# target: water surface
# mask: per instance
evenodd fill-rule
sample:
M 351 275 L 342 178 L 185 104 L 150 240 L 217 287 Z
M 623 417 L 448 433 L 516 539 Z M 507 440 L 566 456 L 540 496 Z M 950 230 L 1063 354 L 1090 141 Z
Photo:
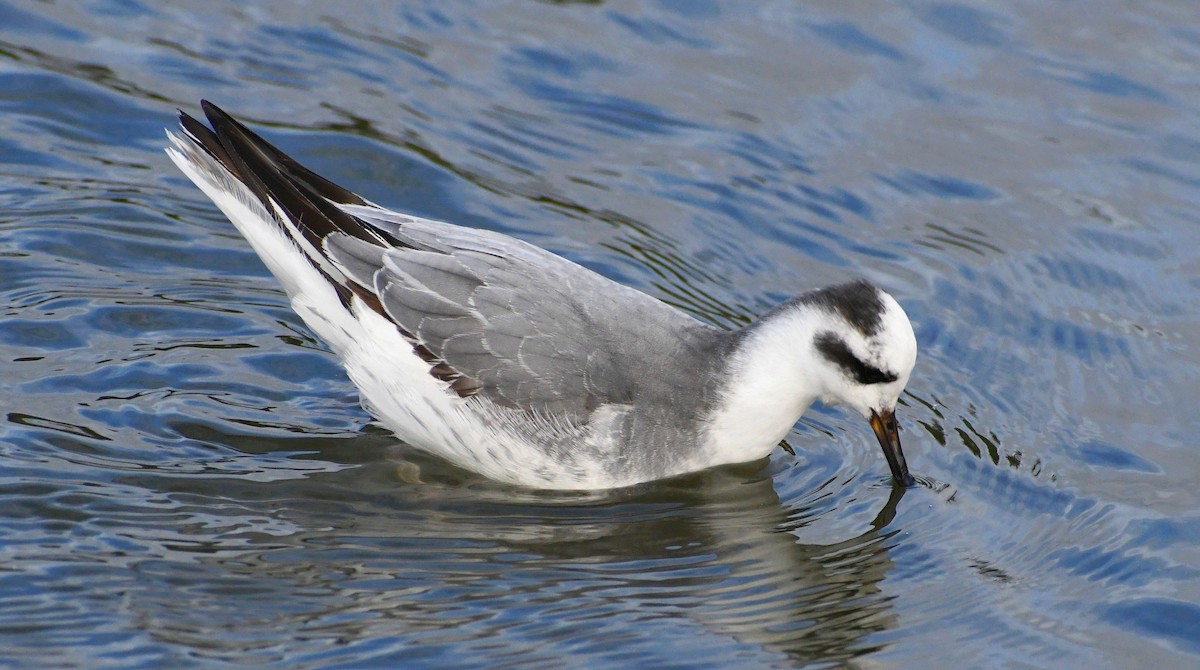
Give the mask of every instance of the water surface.
M 0 664 L 54 667 L 744 667 L 1189 667 L 1200 663 L 1200 553 L 1195 354 L 1200 338 L 1200 13 L 1192 3 L 914 3 L 805 8 L 790 2 L 437 2 L 321 4 L 0 0 L 0 599 Z M 888 288 L 913 318 L 922 354 L 900 411 L 908 463 L 928 485 L 899 493 L 862 419 L 817 407 L 788 438 L 798 453 L 616 492 L 562 495 L 503 487 L 409 449 L 372 424 L 336 361 L 289 309 L 284 294 L 233 228 L 163 155 L 163 128 L 204 96 L 227 108 L 317 171 L 391 208 L 516 234 L 718 325 L 734 327 L 798 291 L 862 275 Z

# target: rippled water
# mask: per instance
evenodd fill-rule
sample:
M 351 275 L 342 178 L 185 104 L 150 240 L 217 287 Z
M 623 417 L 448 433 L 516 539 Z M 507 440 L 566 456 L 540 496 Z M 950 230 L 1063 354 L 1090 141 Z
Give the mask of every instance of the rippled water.
M 1200 294 L 1200 13 L 1194 3 L 881 3 L 804 7 L 792 2 L 551 2 L 312 3 L 0 2 L 0 604 L 0 664 L 12 666 L 537 667 L 1190 667 L 1200 663 L 1200 459 L 1196 452 Z M 291 312 L 281 291 L 236 232 L 164 157 L 162 128 L 204 96 L 222 104 L 321 173 L 388 206 L 519 235 L 720 325 L 735 325 L 797 291 L 861 274 L 889 288 L 914 319 L 922 353 L 901 413 L 909 464 L 931 487 L 897 492 L 862 420 L 831 410 L 811 412 L 789 440 L 801 453 L 612 493 L 565 496 L 501 487 L 405 448 L 371 423 L 334 359 Z

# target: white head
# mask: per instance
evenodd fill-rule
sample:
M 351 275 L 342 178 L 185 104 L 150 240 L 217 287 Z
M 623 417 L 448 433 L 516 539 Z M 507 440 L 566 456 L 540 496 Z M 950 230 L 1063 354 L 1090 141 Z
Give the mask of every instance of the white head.
M 821 399 L 825 404 L 849 406 L 867 418 L 874 412 L 894 411 L 896 401 L 906 385 L 915 363 L 917 348 L 914 332 L 905 312 L 890 295 L 863 281 L 827 288 L 804 296 L 809 303 L 825 311 L 830 317 L 825 328 L 818 328 L 814 334 L 812 345 L 821 364 L 818 368 L 824 390 Z
M 707 432 L 714 464 L 760 457 L 776 447 L 814 400 L 851 407 L 869 420 L 897 482 L 906 485 L 913 483 L 902 454 L 894 414 L 896 403 L 910 376 L 916 357 L 916 341 L 910 322 L 899 304 L 890 296 L 863 280 L 809 292 L 783 303 L 746 328 L 730 334 L 737 345 L 730 357 L 729 381 L 721 402 L 709 418 Z
M 896 403 L 908 381 L 916 360 L 917 346 L 911 323 L 902 308 L 890 295 L 863 281 L 825 288 L 802 296 L 797 300 L 824 313 L 825 317 L 811 338 L 821 399 L 825 404 L 849 406 L 869 420 L 896 480 L 903 484 L 912 483 L 900 445 L 894 414 Z

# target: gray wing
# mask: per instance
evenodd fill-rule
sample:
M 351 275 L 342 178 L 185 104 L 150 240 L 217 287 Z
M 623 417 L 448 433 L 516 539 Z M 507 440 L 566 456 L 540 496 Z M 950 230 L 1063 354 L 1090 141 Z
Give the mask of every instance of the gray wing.
M 637 362 L 658 346 L 672 347 L 669 340 L 699 326 L 699 322 L 652 298 L 532 245 L 495 233 L 411 217 L 368 205 L 341 205 L 343 211 L 400 243 L 386 248 L 350 235 L 332 233 L 323 242 L 330 259 L 352 280 L 376 293 L 386 315 L 431 356 L 431 363 L 447 366 L 463 378 L 455 387 L 507 406 L 534 408 L 581 418 L 603 403 L 630 403 L 637 394 L 640 375 L 646 372 Z
M 722 340 L 710 328 L 664 304 L 532 245 L 495 233 L 411 217 L 382 208 L 308 170 L 211 103 L 200 102 L 211 128 L 181 112 L 180 123 L 195 157 L 226 178 L 240 181 L 319 273 L 326 278 L 346 306 L 356 299 L 394 323 L 430 365 L 430 372 L 463 396 L 480 395 L 502 405 L 543 410 L 581 423 L 594 409 L 606 403 L 629 404 L 640 398 L 644 407 L 663 407 L 689 395 L 703 398 L 712 375 L 702 369 Z M 672 405 L 672 413 L 690 421 L 700 406 L 692 400 L 692 414 Z

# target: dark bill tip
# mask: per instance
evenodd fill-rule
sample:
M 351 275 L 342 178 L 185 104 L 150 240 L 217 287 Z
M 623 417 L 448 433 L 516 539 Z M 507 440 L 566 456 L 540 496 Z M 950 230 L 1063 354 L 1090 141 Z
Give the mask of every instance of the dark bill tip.
M 873 410 L 869 419 L 872 428 L 878 440 L 893 476 L 894 481 L 898 484 L 906 487 L 914 485 L 915 481 L 910 473 L 904 456 L 899 438 L 898 429 L 893 409 L 879 413 Z

